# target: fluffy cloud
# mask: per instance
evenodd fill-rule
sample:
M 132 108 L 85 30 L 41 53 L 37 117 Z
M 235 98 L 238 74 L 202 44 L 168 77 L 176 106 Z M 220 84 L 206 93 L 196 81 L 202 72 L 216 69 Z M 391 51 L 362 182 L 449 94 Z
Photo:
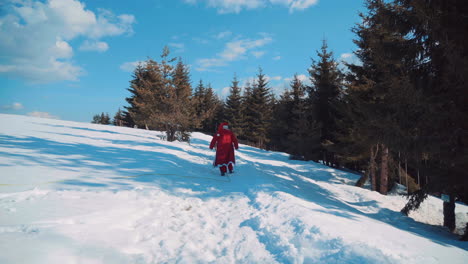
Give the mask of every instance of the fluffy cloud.
M 244 9 L 253 9 L 263 7 L 265 3 L 265 0 L 186 0 L 184 1 L 190 4 L 194 4 L 198 2 L 205 2 L 208 7 L 215 8 L 219 11 L 217 12 L 223 14 L 228 13 L 238 13 Z
M 6 105 L 2 106 L 2 109 L 7 110 L 20 110 L 24 108 L 24 106 L 20 103 L 16 102 L 10 105 Z
M 219 33 L 214 37 L 217 39 L 223 39 L 232 35 L 232 32 L 230 31 L 224 31 Z
M 256 49 L 264 46 L 272 42 L 274 40 L 267 34 L 261 34 L 261 38 L 255 39 L 237 39 L 226 43 L 224 49 L 213 58 L 205 58 L 197 60 L 197 71 L 203 71 L 212 70 L 212 68 L 217 67 L 226 66 L 230 62 L 239 60 L 246 59 L 249 51 L 253 51 L 252 53 L 254 56 L 261 55 L 258 53 L 254 53 L 260 51 L 254 51 Z
M 22 78 L 34 82 L 49 82 L 65 80 L 76 80 L 85 71 L 72 61 L 74 50 L 70 43 L 77 38 L 84 38 L 85 42 L 81 43 L 80 50 L 86 50 L 103 52 L 108 49 L 107 43 L 98 40 L 103 37 L 121 35 L 127 33 L 132 33 L 132 24 L 136 21 L 132 15 L 116 15 L 109 11 L 99 8 L 97 14 L 85 9 L 85 5 L 77 0 L 50 0 L 46 2 L 36 1 L 24 1 L 8 0 L 2 7 L 6 14 L 0 17 L 0 74 Z
M 228 95 L 229 97 L 231 87 L 224 87 L 221 91 L 221 97 L 223 98 L 227 98 Z
M 83 42 L 79 49 L 83 51 L 93 51 L 104 52 L 108 50 L 109 48 L 108 44 L 106 42 L 98 41 L 91 41 L 87 40 Z
M 179 53 L 184 52 L 185 49 L 185 45 L 182 43 L 169 43 L 168 46 L 172 48 L 172 51 L 173 49 L 175 53 Z
M 281 58 L 281 56 L 277 56 L 273 57 L 273 60 L 280 60 Z
M 185 2 L 190 4 L 194 4 L 198 2 L 203 2 L 209 7 L 217 9 L 218 13 L 224 14 L 227 13 L 238 13 L 244 10 L 248 10 L 255 9 L 263 7 L 270 5 L 278 5 L 286 7 L 292 12 L 299 10 L 303 10 L 308 8 L 313 5 L 317 4 L 318 0 L 185 0 Z
M 35 112 L 31 112 L 27 114 L 29 116 L 42 118 L 55 119 L 61 119 L 57 116 L 52 115 L 49 113 L 45 112 L 33 111 Z
M 340 60 L 343 62 L 351 64 L 355 64 L 359 65 L 361 63 L 359 59 L 354 55 L 356 54 L 350 53 L 344 53 L 340 55 Z
M 120 69 L 123 71 L 129 72 L 133 72 L 138 65 L 143 65 L 146 63 L 143 61 L 135 61 L 133 62 L 126 62 L 120 65 Z
M 254 57 L 259 58 L 263 56 L 266 52 L 264 51 L 253 51 L 251 52 Z

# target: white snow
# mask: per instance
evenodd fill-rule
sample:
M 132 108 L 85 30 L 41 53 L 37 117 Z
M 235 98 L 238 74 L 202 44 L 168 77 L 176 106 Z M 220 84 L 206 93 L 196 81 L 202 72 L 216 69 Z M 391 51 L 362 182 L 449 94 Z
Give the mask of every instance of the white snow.
M 191 144 L 163 141 L 160 132 L 12 115 L 0 114 L 0 263 L 269 263 L 468 263 L 468 243 L 458 241 L 457 237 L 442 227 L 442 200 L 430 196 L 419 210 L 406 217 L 398 213 L 407 201 L 404 197 L 395 195 L 383 196 L 375 192 L 352 186 L 359 176 L 330 168 L 313 162 L 290 161 L 287 154 L 261 150 L 242 145 L 237 153 L 237 165 L 233 174 L 228 177 L 219 177 L 219 171 L 211 166 L 214 154 L 208 147 L 211 136 L 193 132 Z M 457 231 L 461 232 L 468 218 L 468 207 L 457 203 Z

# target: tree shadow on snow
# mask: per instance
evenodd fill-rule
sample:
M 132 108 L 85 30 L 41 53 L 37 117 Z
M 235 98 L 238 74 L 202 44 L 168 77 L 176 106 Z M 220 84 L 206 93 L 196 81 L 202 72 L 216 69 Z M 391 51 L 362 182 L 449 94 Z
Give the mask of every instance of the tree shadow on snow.
M 149 134 L 140 141 L 134 141 L 50 132 L 50 136 L 66 136 L 75 137 L 80 143 L 71 141 L 63 142 L 37 137 L 19 137 L 0 135 L 0 146 L 11 151 L 0 151 L 0 158 L 4 157 L 14 160 L 11 164 L 4 163 L 0 166 L 28 166 L 34 164 L 78 173 L 79 177 L 63 179 L 52 187 L 65 189 L 82 188 L 105 188 L 121 190 L 130 190 L 141 186 L 156 187 L 179 196 L 194 196 L 203 199 L 235 195 L 245 195 L 250 199 L 252 207 L 258 206 L 256 201 L 258 191 L 269 193 L 283 192 L 301 199 L 314 202 L 326 208 L 323 212 L 352 220 L 358 216 L 366 216 L 389 224 L 395 227 L 429 239 L 442 245 L 458 247 L 467 250 L 468 244 L 456 241 L 454 236 L 441 227 L 431 226 L 417 222 L 397 212 L 379 207 L 376 201 L 368 201 L 352 204 L 340 200 L 319 184 L 328 184 L 343 175 L 343 181 L 350 180 L 346 174 L 314 162 L 292 161 L 284 153 L 264 151 L 243 145 L 237 155 L 237 164 L 234 174 L 228 177 L 221 177 L 217 168 L 211 166 L 215 152 L 208 150 L 209 141 L 197 138 L 191 140 L 192 147 L 185 143 L 170 143 L 160 140 L 154 134 Z M 358 210 L 354 206 L 373 207 L 381 209 L 376 213 L 369 213 Z M 128 133 L 133 136 L 145 136 Z M 66 127 L 76 129 L 84 128 Z M 32 150 L 32 152 L 20 150 Z

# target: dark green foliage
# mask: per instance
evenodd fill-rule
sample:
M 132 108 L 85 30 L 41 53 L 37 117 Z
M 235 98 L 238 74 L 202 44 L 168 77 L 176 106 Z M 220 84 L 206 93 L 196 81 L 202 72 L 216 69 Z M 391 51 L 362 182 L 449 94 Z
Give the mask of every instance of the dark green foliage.
M 230 89 L 230 93 L 226 99 L 224 106 L 224 113 L 225 119 L 230 125 L 232 130 L 239 138 L 243 138 L 243 133 L 242 129 L 243 125 L 243 110 L 241 90 L 239 86 L 239 82 L 236 76 L 234 76 Z
M 427 198 L 427 193 L 425 190 L 421 189 L 408 196 L 409 198 L 409 200 L 405 206 L 401 211 L 404 215 L 408 215 L 410 211 L 412 211 L 418 209 L 423 201 Z
M 169 58 L 169 49 L 165 47 L 161 56 L 161 63 L 148 58 L 144 65 L 140 65 L 134 70 L 133 78 L 130 82 L 130 89 L 131 97 L 125 99 L 131 105 L 126 108 L 130 120 L 138 126 L 150 129 L 165 131 L 167 136 L 168 141 L 180 140 L 187 141 L 189 138 L 189 130 L 192 126 L 193 118 L 193 108 L 191 102 L 191 88 L 189 72 L 186 66 L 179 60 L 175 67 L 171 64 L 176 60 Z
M 113 119 L 113 125 L 118 126 L 125 126 L 125 116 L 122 110 L 119 108 L 115 115 Z
M 208 84 L 208 87 L 204 87 L 202 80 L 200 80 L 199 85 L 195 89 L 193 97 L 192 97 L 194 113 L 194 119 L 196 122 L 195 128 L 200 131 L 207 133 L 215 133 L 217 130 L 217 125 L 223 118 L 223 103 L 215 93 L 210 84 Z
M 468 94 L 466 86 L 468 75 L 468 50 L 464 36 L 468 23 L 467 15 L 468 11 L 462 1 L 435 1 L 417 0 L 413 1 L 399 0 L 391 1 L 367 0 L 368 13 L 362 16 L 363 22 L 353 30 L 359 38 L 355 41 L 359 48 L 356 54 L 361 61 L 362 65 L 349 65 L 350 73 L 347 77 L 348 82 L 341 124 L 339 140 L 343 146 L 351 146 L 352 154 L 349 150 L 340 153 L 342 157 L 348 155 L 359 161 L 369 159 L 370 155 L 369 149 L 381 146 L 380 151 L 375 152 L 377 160 L 373 162 L 370 158 L 370 165 L 374 164 L 377 175 L 381 167 L 378 161 L 382 149 L 389 148 L 390 159 L 404 161 L 409 174 L 424 188 L 413 194 L 403 211 L 407 213 L 411 210 L 416 209 L 427 193 L 445 193 L 457 200 L 468 202 L 468 178 L 466 174 L 468 167 Z M 444 213 L 447 219 L 451 219 L 454 207 L 446 206 Z M 390 172 L 400 170 L 394 161 L 390 166 Z
M 262 148 L 266 148 L 269 139 L 268 135 L 272 119 L 273 96 L 270 92 L 266 78 L 261 68 L 260 68 L 255 82 L 252 88 L 246 86 L 244 104 L 245 102 L 244 114 L 245 118 L 244 137 L 255 146 Z
M 455 206 L 455 201 L 454 197 L 450 197 L 450 200 L 446 202 L 447 201 L 444 201 L 443 206 L 444 221 L 443 225 L 449 229 L 452 233 L 455 230 L 456 226 Z
M 464 233 L 460 240 L 463 241 L 468 241 L 468 223 L 467 221 Z
M 300 80 L 296 74 L 290 84 L 291 89 L 284 92 L 275 110 L 275 121 L 272 129 L 282 132 L 278 136 L 280 143 L 280 149 L 285 151 L 298 158 L 309 160 L 314 160 L 318 161 L 318 155 L 320 143 L 320 126 L 314 121 L 310 123 L 308 116 L 311 111 L 313 106 L 306 103 L 305 91 L 305 87 Z
M 309 73 L 312 84 L 308 89 L 310 108 L 314 109 L 312 117 L 308 118 L 310 123 L 316 123 L 316 127 L 320 127 L 320 147 L 313 148 L 318 149 L 321 154 L 321 158 L 325 164 L 332 165 L 336 165 L 335 154 L 333 151 L 333 146 L 336 142 L 337 121 L 339 118 L 339 113 L 336 109 L 342 94 L 343 81 L 343 75 L 339 69 L 338 64 L 333 57 L 333 53 L 328 51 L 328 45 L 324 39 L 320 52 L 316 52 L 320 61 L 313 61 Z
M 102 124 L 107 125 L 111 124 L 109 114 L 107 113 L 102 113 L 93 116 L 93 119 L 91 123 L 98 124 Z

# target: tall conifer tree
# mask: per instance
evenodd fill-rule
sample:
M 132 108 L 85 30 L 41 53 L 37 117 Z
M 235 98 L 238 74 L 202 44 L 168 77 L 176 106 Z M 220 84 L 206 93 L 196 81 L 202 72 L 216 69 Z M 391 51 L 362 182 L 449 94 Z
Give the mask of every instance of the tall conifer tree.
M 336 105 L 342 93 L 342 82 L 343 76 L 338 67 L 338 63 L 333 59 L 333 53 L 328 51 L 328 46 L 326 41 L 324 39 L 320 52 L 316 52 L 319 58 L 319 61 L 313 61 L 309 73 L 312 84 L 308 94 L 313 96 L 311 100 L 315 111 L 315 120 L 321 125 L 321 131 L 320 135 L 322 159 L 327 165 L 336 165 L 334 154 L 331 150 L 331 145 L 335 144 L 336 142 L 335 132 L 337 131 L 337 121 L 339 114 L 336 109 Z
M 242 125 L 243 116 L 241 88 L 239 86 L 239 82 L 236 76 L 234 76 L 230 89 L 230 93 L 226 99 L 224 110 L 226 121 L 228 121 L 233 131 L 238 137 L 242 137 L 242 131 L 243 123 Z

